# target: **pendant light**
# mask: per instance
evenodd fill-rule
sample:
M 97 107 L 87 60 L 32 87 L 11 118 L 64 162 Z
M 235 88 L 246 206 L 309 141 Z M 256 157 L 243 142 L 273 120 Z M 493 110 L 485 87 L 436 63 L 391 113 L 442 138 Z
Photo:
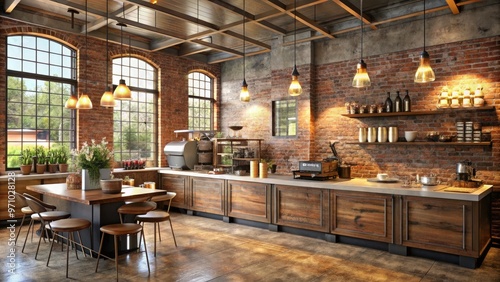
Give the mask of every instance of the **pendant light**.
M 108 46 L 109 34 L 109 28 L 108 24 L 109 12 L 109 0 L 106 0 L 106 74 L 105 78 L 106 84 L 106 90 L 102 95 L 100 103 L 101 107 L 110 108 L 114 107 L 115 105 L 114 97 L 112 91 L 111 93 L 111 88 L 108 84 L 108 73 L 109 63 L 108 65 L 109 59 L 109 50 Z
M 245 51 L 246 43 L 245 24 L 246 20 L 245 15 L 246 11 L 245 0 L 243 2 L 243 13 L 244 11 L 243 18 L 243 79 L 242 86 L 240 94 L 240 101 L 243 102 L 249 102 L 250 100 L 250 95 L 248 89 L 248 85 L 245 78 L 246 56 Z
M 419 66 L 415 75 L 414 82 L 418 83 L 422 83 L 431 82 L 435 80 L 435 75 L 430 65 L 430 57 L 428 53 L 426 52 L 425 47 L 426 32 L 425 23 L 425 17 L 426 11 L 425 4 L 425 0 L 424 1 L 424 14 L 423 12 L 424 18 L 423 20 L 424 24 L 424 49 L 420 56 L 420 62 Z
M 302 94 L 302 88 L 298 80 L 299 75 L 300 75 L 297 69 L 296 64 L 296 0 L 294 2 L 294 67 L 292 73 L 292 81 L 288 90 L 289 95 L 292 96 L 298 96 Z
M 86 0 L 85 3 L 85 84 L 84 93 L 80 95 L 80 96 L 77 103 L 76 104 L 76 108 L 79 109 L 92 109 L 93 107 L 92 103 L 90 99 L 86 93 L 87 93 L 88 76 L 88 65 L 87 67 L 88 61 L 88 28 L 88 1 Z
M 123 78 L 123 27 L 126 27 L 126 24 L 122 23 L 117 23 L 118 26 L 120 26 L 121 34 L 121 55 L 122 53 L 121 60 L 121 79 L 119 80 L 119 84 L 114 91 L 113 95 L 115 99 L 120 100 L 131 100 L 131 92 L 127 85 L 126 84 L 124 79 Z M 125 18 L 125 12 L 124 5 L 125 5 L 123 2 L 123 18 Z
M 367 66 L 363 59 L 363 30 L 364 26 L 363 19 L 363 0 L 360 0 L 360 11 L 361 33 L 361 47 L 360 57 L 360 61 L 357 65 L 357 71 L 352 82 L 352 87 L 360 88 L 365 87 L 371 86 L 371 82 L 369 76 L 367 72 Z
M 78 100 L 77 96 L 71 94 L 67 101 L 65 103 L 65 108 L 70 109 L 76 109 L 76 105 L 78 101 Z M 74 29 L 74 15 L 79 13 L 77 10 L 69 8 L 68 11 L 71 15 L 71 28 Z

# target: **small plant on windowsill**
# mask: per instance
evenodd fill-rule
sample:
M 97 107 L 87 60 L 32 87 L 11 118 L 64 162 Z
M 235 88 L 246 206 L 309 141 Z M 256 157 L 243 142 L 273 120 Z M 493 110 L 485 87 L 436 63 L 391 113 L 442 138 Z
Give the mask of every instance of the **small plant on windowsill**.
M 25 148 L 27 149 L 22 150 L 20 159 L 21 163 L 20 167 L 22 175 L 29 175 L 32 169 L 33 159 L 33 158 L 35 155 L 35 150 L 30 148 Z

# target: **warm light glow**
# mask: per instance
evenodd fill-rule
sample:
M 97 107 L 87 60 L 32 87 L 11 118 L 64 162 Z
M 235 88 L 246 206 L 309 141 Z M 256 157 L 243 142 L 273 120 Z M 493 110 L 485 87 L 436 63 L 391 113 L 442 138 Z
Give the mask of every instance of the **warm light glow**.
M 365 87 L 371 86 L 371 82 L 369 76 L 367 72 L 367 67 L 366 63 L 362 60 L 357 65 L 357 72 L 352 82 L 352 87 L 360 88 Z
M 302 88 L 298 80 L 299 75 L 300 75 L 296 67 L 296 65 L 294 65 L 294 68 L 292 72 L 292 81 L 288 90 L 289 95 L 292 96 L 298 96 L 302 94 Z
M 108 90 L 104 92 L 101 98 L 100 105 L 102 107 L 111 108 L 115 106 L 115 100 L 112 92 L 108 89 Z
M 150 0 L 150 3 L 153 4 L 157 4 L 157 0 Z
M 435 75 L 430 65 L 430 58 L 429 54 L 425 51 L 424 50 L 421 54 L 420 59 L 420 64 L 415 75 L 414 82 L 419 83 L 423 83 L 435 81 Z
M 298 80 L 298 76 L 292 76 L 292 81 L 288 90 L 289 95 L 294 96 L 298 96 L 302 94 L 302 88 Z
M 249 102 L 250 100 L 250 94 L 248 90 L 248 86 L 245 79 L 244 79 L 241 90 L 240 95 L 240 101 L 243 102 Z
M 124 79 L 120 79 L 119 84 L 116 88 L 113 94 L 114 98 L 118 100 L 131 100 L 131 92 L 127 85 L 126 84 Z
M 76 108 L 79 109 L 91 109 L 93 108 L 92 103 L 90 99 L 87 94 L 82 94 L 78 100 L 77 105 L 76 103 Z
M 76 109 L 76 107 L 78 100 L 76 96 L 72 95 L 68 98 L 68 99 L 65 104 L 65 108 L 70 109 Z

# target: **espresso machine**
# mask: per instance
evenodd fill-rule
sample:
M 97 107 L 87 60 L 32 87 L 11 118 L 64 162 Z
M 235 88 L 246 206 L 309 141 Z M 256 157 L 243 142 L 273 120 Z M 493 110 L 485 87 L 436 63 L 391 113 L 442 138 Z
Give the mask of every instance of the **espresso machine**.
M 462 181 L 471 181 L 475 176 L 476 172 L 475 168 L 473 168 L 472 164 L 469 160 L 465 160 L 465 161 L 457 163 L 457 167 L 456 171 L 457 179 L 455 180 Z

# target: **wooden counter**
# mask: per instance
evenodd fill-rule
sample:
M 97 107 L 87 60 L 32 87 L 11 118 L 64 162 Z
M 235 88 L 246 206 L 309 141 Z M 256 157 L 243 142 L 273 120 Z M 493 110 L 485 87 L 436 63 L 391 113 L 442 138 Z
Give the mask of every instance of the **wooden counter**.
M 245 220 L 266 225 L 271 231 L 288 230 L 317 237 L 323 235 L 325 239 L 334 242 L 361 242 L 365 245 L 381 244 L 391 253 L 406 255 L 430 251 L 432 256 L 438 258 L 446 258 L 466 267 L 473 268 L 479 266 L 491 243 L 491 185 L 484 185 L 471 193 L 445 192 L 446 185 L 416 188 L 403 188 L 400 183 L 380 183 L 370 182 L 365 179 L 340 179 L 325 181 L 316 181 L 296 179 L 292 176 L 272 175 L 268 178 L 255 178 L 223 174 L 215 175 L 191 171 L 159 170 L 162 189 L 183 195 L 171 206 L 184 209 L 189 213 L 203 212 L 221 216 L 225 222 Z

